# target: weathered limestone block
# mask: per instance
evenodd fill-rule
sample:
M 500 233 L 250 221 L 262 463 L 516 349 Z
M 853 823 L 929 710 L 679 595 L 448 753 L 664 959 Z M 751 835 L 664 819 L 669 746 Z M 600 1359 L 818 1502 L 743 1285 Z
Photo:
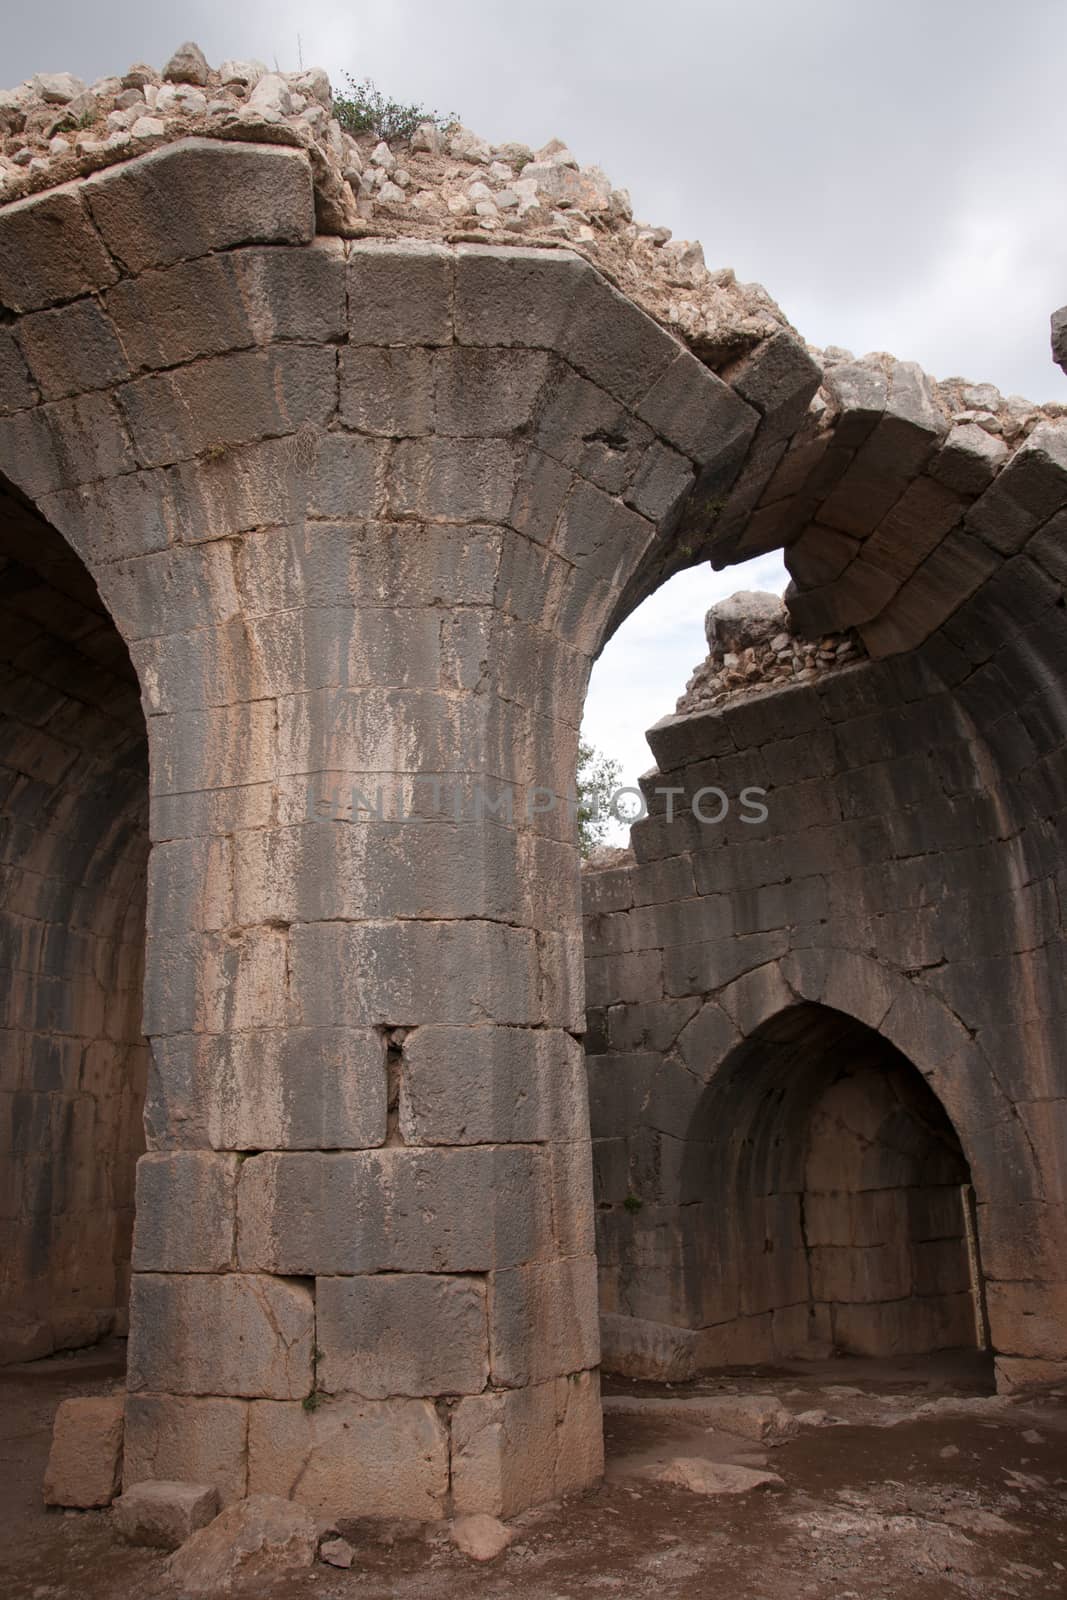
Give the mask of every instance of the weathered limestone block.
M 461 346 L 439 351 L 433 356 L 434 431 L 441 435 L 461 437 L 483 437 L 508 434 L 530 426 L 553 368 L 547 353 L 540 351 L 465 348 Z
M 584 1065 L 580 1045 L 563 1031 L 485 1025 L 474 1028 L 430 1026 L 414 1028 L 404 1039 L 399 1108 L 400 1126 L 410 1144 L 450 1145 L 544 1141 L 555 1138 L 579 1139 L 587 1123 Z
M 175 1549 L 196 1531 L 211 1522 L 218 1515 L 219 1501 L 217 1490 L 211 1485 L 162 1480 L 136 1484 L 121 1495 L 114 1504 L 113 1520 L 116 1531 L 129 1543 L 171 1550 Z
M 185 1150 L 144 1156 L 138 1161 L 133 1266 L 137 1272 L 220 1273 L 236 1267 L 237 1180 L 239 1159 L 236 1155 L 217 1155 Z
M 588 264 L 572 252 L 462 244 L 455 252 L 455 332 L 459 344 L 559 349 L 584 283 L 594 274 Z
M 278 340 L 300 340 L 320 344 L 339 339 L 344 332 L 346 265 L 341 241 L 320 238 L 307 248 L 244 249 L 177 263 L 161 270 L 149 270 L 115 284 L 105 299 L 108 314 L 134 369 L 154 369 Z
M 0 415 L 6 415 L 34 404 L 37 397 L 21 348 L 10 331 L 0 329 Z
M 480 1512 L 505 1519 L 520 1509 L 594 1484 L 603 1472 L 603 1446 L 598 1373 L 582 1372 L 524 1389 L 492 1392 L 462 1399 L 452 1415 L 452 1485 L 454 1510 L 459 1514 Z
M 118 1493 L 122 1477 L 124 1396 L 120 1393 L 106 1396 L 73 1398 L 61 1402 L 56 1413 L 51 1447 L 43 1486 L 45 1504 L 79 1508 L 107 1507 Z
M 408 518 L 416 516 L 465 522 L 506 522 L 516 492 L 520 463 L 514 443 L 496 439 L 474 439 L 458 441 L 432 437 L 400 440 L 394 454 L 389 494 L 390 515 Z
M 725 461 L 738 466 L 759 423 L 759 414 L 738 397 L 725 382 L 717 378 L 687 351 L 679 351 L 638 405 L 637 414 L 668 441 L 702 467 L 718 467 Z
M 392 1272 L 484 1272 L 551 1256 L 552 1228 L 544 1151 L 528 1146 L 471 1146 L 455 1149 L 390 1147 L 380 1151 L 340 1154 L 316 1153 L 266 1154 L 250 1158 L 243 1164 L 239 1189 L 239 1253 L 242 1269 L 305 1276 Z
M 262 1400 L 251 1407 L 249 1431 L 249 1493 L 274 1494 L 295 1499 L 318 1518 L 360 1516 L 409 1517 L 433 1522 L 444 1517 L 444 1500 L 449 1484 L 449 1437 L 432 1403 L 421 1399 L 366 1401 L 348 1397 L 324 1400 L 314 1409 Z
M 310 166 L 303 152 L 279 146 L 244 145 L 193 138 L 175 143 L 93 176 L 82 188 L 88 208 L 109 252 L 130 273 L 245 244 L 308 244 L 314 236 L 314 205 Z M 113 268 L 100 282 L 113 282 L 116 275 Z
M 385 1144 L 387 1119 L 386 1042 L 380 1031 L 370 1028 L 323 1027 L 265 1030 L 221 1036 L 185 1035 L 155 1040 L 146 1109 L 149 1137 L 156 1147 L 204 1145 L 219 1150 L 363 1149 Z
M 379 828 L 370 818 L 344 826 L 325 826 L 317 820 L 296 828 L 251 830 L 238 840 L 236 862 L 237 922 L 289 916 L 310 922 L 340 919 L 359 921 L 391 917 L 506 917 L 524 897 L 515 834 L 508 828 L 482 829 L 472 822 L 432 824 L 416 818 Z
M 335 406 L 336 356 L 333 348 L 292 344 L 204 359 L 175 371 L 136 379 L 117 392 L 140 465 L 165 466 L 208 450 L 219 451 L 267 436 L 293 433 L 306 424 L 326 424 Z
M 1045 1284 L 990 1281 L 986 1286 L 991 1342 L 998 1355 L 1024 1357 L 1033 1360 L 1055 1362 L 1064 1360 L 1063 1328 L 1067 1299 L 1067 1281 Z
M 454 253 L 439 243 L 416 240 L 397 242 L 358 239 L 349 245 L 349 340 L 351 345 L 443 345 L 452 340 L 451 306 Z
M 965 525 L 996 550 L 1006 555 L 1015 553 L 1040 526 L 1062 508 L 1067 500 L 1067 421 L 1060 419 L 1038 423 L 967 516 Z
M 181 1395 L 212 1395 L 300 1399 L 311 1391 L 314 1306 L 312 1294 L 303 1286 L 256 1274 L 169 1274 L 139 1273 L 134 1276 L 131 1295 L 131 1332 L 127 1383 L 131 1392 L 152 1391 Z
M 234 1399 L 185 1397 L 180 1395 L 131 1393 L 126 1396 L 123 1482 L 126 1492 L 134 1485 L 156 1480 L 213 1485 L 223 1505 L 242 1499 L 247 1491 L 247 1459 L 248 1401 Z
M 106 388 L 131 376 L 130 364 L 110 320 L 94 299 L 83 299 L 63 307 L 41 311 L 19 319 L 18 344 L 44 400 L 62 399 L 84 391 Z
M 494 1385 L 520 1387 L 596 1366 L 600 1360 L 596 1258 L 568 1258 L 495 1272 L 491 1280 L 489 1343 L 492 1365 L 491 1381 Z
M 193 1533 L 166 1563 L 167 1573 L 182 1594 L 209 1597 L 234 1593 L 257 1594 L 286 1574 L 307 1572 L 314 1564 L 319 1534 L 313 1517 L 287 1499 L 267 1494 L 257 1494 L 228 1507 L 205 1527 Z
M 763 417 L 761 436 L 782 437 L 792 434 L 804 419 L 810 403 L 822 380 L 822 369 L 791 331 L 783 329 L 762 342 L 738 362 L 727 367 L 722 375 L 736 393 Z
M 694 1376 L 696 1368 L 695 1334 L 690 1330 L 640 1318 L 612 1313 L 600 1313 L 601 1365 L 610 1373 L 665 1382 L 685 1382 Z
M 478 1392 L 485 1386 L 489 1373 L 485 1283 L 475 1278 L 400 1273 L 316 1279 L 316 1340 L 321 1353 L 317 1370 L 317 1384 L 328 1393 L 349 1393 L 368 1399 Z M 496 1274 L 494 1286 L 509 1274 Z
M 979 495 L 989 486 L 1000 467 L 1007 461 L 1009 450 L 1003 440 L 972 423 L 962 423 L 952 427 L 939 450 L 930 463 L 928 469 L 931 476 L 961 494 Z
M 94 226 L 84 202 L 84 187 L 71 183 L 5 206 L 0 210 L 0 301 L 12 312 L 32 311 L 95 291 L 117 280 L 118 271 Z
M 488 1019 L 522 1026 L 556 1020 L 542 1013 L 538 992 L 535 941 L 532 931 L 482 922 L 411 922 L 370 926 L 327 923 L 294 926 L 290 942 L 294 990 L 299 997 L 305 1023 L 313 1025 L 378 1023 L 391 1026 L 416 1026 L 422 1023 L 469 1023 Z M 356 969 L 364 975 L 358 989 L 348 981 L 347 974 Z M 569 1026 L 570 1009 L 558 1025 Z

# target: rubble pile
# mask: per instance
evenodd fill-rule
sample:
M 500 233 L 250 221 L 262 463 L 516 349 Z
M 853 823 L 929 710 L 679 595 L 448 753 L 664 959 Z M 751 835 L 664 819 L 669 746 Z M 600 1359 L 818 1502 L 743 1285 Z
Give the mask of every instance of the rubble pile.
M 675 708 L 679 714 L 717 706 L 744 689 L 781 685 L 791 681 L 809 682 L 826 671 L 858 661 L 868 653 L 855 630 L 811 640 L 793 634 L 785 601 L 775 594 L 742 590 L 713 606 L 706 614 L 705 627 L 709 648 L 707 659 L 696 668 Z

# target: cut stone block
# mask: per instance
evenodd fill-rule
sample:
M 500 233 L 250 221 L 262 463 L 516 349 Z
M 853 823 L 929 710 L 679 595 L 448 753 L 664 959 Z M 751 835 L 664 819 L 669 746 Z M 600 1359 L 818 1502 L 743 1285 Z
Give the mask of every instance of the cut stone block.
M 480 1146 L 457 1149 L 392 1147 L 381 1151 L 333 1154 L 305 1152 L 254 1156 L 243 1164 L 239 1192 L 239 1246 L 242 1266 L 253 1271 L 328 1276 L 381 1272 L 435 1273 L 480 1272 L 548 1257 L 554 1253 L 544 1151 L 532 1146 Z
M 43 1485 L 45 1504 L 84 1509 L 107 1506 L 119 1492 L 122 1470 L 124 1394 L 74 1398 L 63 1401 L 57 1409 L 50 1452 Z
M 196 1398 L 162 1394 L 129 1394 L 127 1398 L 123 1481 L 125 1490 L 151 1479 L 213 1484 L 223 1506 L 244 1498 L 247 1490 L 247 1447 L 248 1403 L 242 1400 L 219 1398 Z
M 317 1373 L 320 1387 L 330 1393 L 347 1392 L 369 1399 L 472 1393 L 482 1390 L 488 1378 L 488 1359 L 485 1284 L 475 1278 L 398 1273 L 317 1279 L 316 1290 L 316 1339 L 321 1352 Z
M 270 1277 L 250 1274 L 183 1274 L 135 1273 L 132 1286 L 128 1386 L 131 1392 L 143 1391 L 212 1396 L 300 1398 L 311 1392 L 314 1301 L 307 1287 Z
M 90 293 L 114 282 L 119 274 L 85 208 L 83 185 L 69 184 L 3 207 L 0 216 L 0 301 L 12 312 L 30 311 Z
M 116 1499 L 113 1510 L 114 1525 L 121 1536 L 131 1543 L 170 1550 L 174 1550 L 196 1531 L 211 1522 L 218 1515 L 219 1499 L 215 1486 L 161 1480 L 136 1484 Z
M 295 1498 L 318 1518 L 363 1516 L 406 1517 L 429 1521 L 442 1519 L 449 1480 L 448 1435 L 432 1403 L 424 1400 L 363 1401 L 346 1397 L 325 1399 L 312 1411 L 299 1404 L 256 1402 L 251 1409 L 249 1436 L 249 1487 L 252 1494 L 267 1493 Z
M 520 1390 L 491 1392 L 461 1400 L 452 1417 L 452 1484 L 454 1509 L 459 1514 L 480 1512 L 500 1518 L 597 1482 L 603 1471 L 603 1440 L 598 1373 L 583 1372 Z
M 133 273 L 249 243 L 308 244 L 314 238 L 315 224 L 311 171 L 307 156 L 294 149 L 192 138 L 179 141 L 93 176 L 83 187 L 91 216 L 112 255 Z

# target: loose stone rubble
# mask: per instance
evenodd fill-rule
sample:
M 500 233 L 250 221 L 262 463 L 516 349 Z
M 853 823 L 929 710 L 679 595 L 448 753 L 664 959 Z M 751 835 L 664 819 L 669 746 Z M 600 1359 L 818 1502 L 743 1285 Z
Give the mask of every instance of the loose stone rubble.
M 227 1508 L 205 1526 L 194 1532 L 166 1562 L 167 1574 L 183 1594 L 208 1597 L 232 1594 L 259 1594 L 274 1581 L 287 1575 L 304 1572 L 314 1564 L 318 1540 L 317 1527 L 307 1511 L 292 1501 L 269 1495 L 254 1495 Z
M 806 682 L 833 668 L 863 659 L 868 653 L 855 629 L 809 641 L 792 633 L 785 601 L 772 594 L 741 591 L 710 608 L 705 621 L 710 654 L 696 669 L 675 707 L 679 714 L 723 704 L 733 694 L 765 685 L 780 685 L 792 681 Z

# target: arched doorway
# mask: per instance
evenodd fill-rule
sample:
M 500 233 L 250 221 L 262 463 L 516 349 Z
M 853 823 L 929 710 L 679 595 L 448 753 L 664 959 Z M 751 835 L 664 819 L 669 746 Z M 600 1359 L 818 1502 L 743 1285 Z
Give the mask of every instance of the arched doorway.
M 147 741 L 136 678 L 127 651 L 85 567 L 69 546 L 13 487 L 0 479 L 0 929 L 5 996 L 0 1081 L 4 1138 L 0 1267 L 0 1361 L 22 1360 L 89 1343 L 124 1325 L 128 1295 L 135 1163 L 145 1143 L 142 1124 L 147 1058 L 141 1027 L 147 853 Z
M 720 1065 L 699 1103 L 687 1138 L 681 1178 L 686 1300 L 692 1328 L 700 1329 L 699 1364 L 835 1354 L 894 1356 L 984 1345 L 984 1318 L 968 1162 L 945 1110 L 916 1067 L 874 1029 L 824 1005 L 796 1004 L 758 1026 Z

